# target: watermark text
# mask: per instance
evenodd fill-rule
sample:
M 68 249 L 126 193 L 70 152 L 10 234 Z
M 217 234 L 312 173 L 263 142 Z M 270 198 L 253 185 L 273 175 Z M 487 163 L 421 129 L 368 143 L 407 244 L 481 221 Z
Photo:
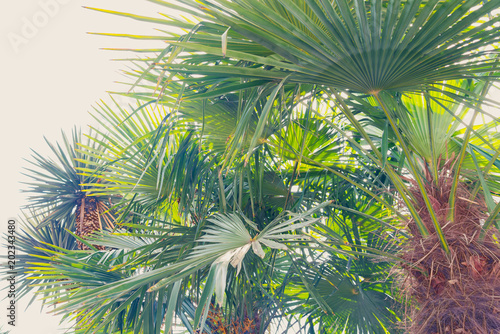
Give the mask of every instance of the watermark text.
M 13 218 L 8 220 L 6 235 L 7 247 L 7 284 L 7 297 L 8 303 L 6 316 L 8 320 L 7 323 L 11 326 L 16 326 L 16 274 L 17 276 L 16 267 L 16 222 Z
M 7 38 L 13 50 L 17 53 L 19 52 L 21 47 L 37 36 L 40 30 L 44 28 L 49 23 L 51 18 L 55 17 L 59 12 L 62 5 L 68 4 L 72 0 L 41 0 L 38 2 L 39 8 L 34 14 L 27 16 L 23 16 L 21 19 L 21 27 L 19 31 L 7 33 Z

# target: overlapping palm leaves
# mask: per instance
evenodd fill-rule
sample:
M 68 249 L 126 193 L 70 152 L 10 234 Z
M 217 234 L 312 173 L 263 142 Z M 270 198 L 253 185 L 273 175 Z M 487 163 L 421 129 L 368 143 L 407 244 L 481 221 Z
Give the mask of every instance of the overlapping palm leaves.
M 318 326 L 319 331 L 347 333 L 398 332 L 394 325 L 398 320 L 397 311 L 400 298 L 392 293 L 392 280 L 387 276 L 401 243 L 406 238 L 394 230 L 386 229 L 377 221 L 377 217 L 384 219 L 384 223 L 390 222 L 387 218 L 389 211 L 372 205 L 367 199 L 360 196 L 348 196 L 343 197 L 333 208 L 329 208 L 331 219 L 327 220 L 324 225 L 317 225 L 311 229 L 321 243 L 318 248 L 324 252 L 313 251 L 314 242 L 310 242 L 306 250 L 294 256 L 297 276 L 290 279 L 289 288 L 292 293 L 298 282 L 301 287 L 295 291 L 309 292 L 309 297 L 303 305 L 297 305 L 303 315 Z M 340 183 L 333 187 L 342 187 Z
M 395 94 L 379 92 L 387 90 L 433 90 L 446 92 L 432 84 L 440 80 L 449 79 L 492 77 L 496 67 L 496 59 L 487 55 L 496 52 L 482 48 L 496 44 L 499 34 L 498 17 L 489 15 L 498 5 L 493 2 L 469 1 L 465 4 L 460 1 L 417 1 L 409 2 L 387 1 L 336 1 L 329 3 L 322 1 L 274 1 L 263 3 L 256 1 L 205 1 L 201 6 L 188 1 L 181 3 L 189 8 L 186 13 L 193 15 L 200 13 L 202 21 L 192 32 L 170 45 L 148 68 L 163 73 L 159 80 L 152 80 L 150 71 L 140 71 L 139 80 L 155 82 L 165 91 L 165 104 L 179 91 L 171 87 L 172 78 L 189 84 L 192 92 L 184 91 L 181 99 L 203 98 L 258 85 L 265 81 L 295 82 L 320 84 L 334 98 L 340 96 L 337 91 L 368 93 L 375 97 L 399 142 L 403 142 L 390 111 L 392 107 L 384 104 L 384 97 L 388 102 Z M 252 44 L 252 50 L 259 47 L 271 53 L 264 57 L 247 52 L 231 50 L 232 43 Z M 481 96 L 469 91 L 466 95 L 447 94 L 453 101 L 474 105 Z M 416 167 L 409 157 L 409 150 L 402 144 L 412 174 L 417 175 Z M 410 200 L 403 196 L 415 219 L 420 220 Z M 195 56 L 180 56 L 179 50 L 195 51 Z M 421 193 L 426 197 L 422 181 L 416 176 Z M 420 221 L 420 232 L 424 235 L 428 233 Z M 404 194 L 402 186 L 394 175 L 399 191 Z M 343 108 L 344 112 L 353 120 L 349 110 Z M 442 246 L 447 249 L 446 241 L 441 237 Z M 166 6 L 175 6 L 163 1 L 157 1 Z M 217 44 L 221 35 L 223 47 Z M 432 211 L 428 198 L 426 207 Z M 366 137 L 359 125 L 357 130 Z M 378 161 L 382 160 L 383 156 L 375 156 Z M 439 229 L 437 222 L 434 218 L 435 228 Z M 160 98 L 158 94 L 148 98 Z M 455 201 L 452 195 L 450 206 Z M 203 53 L 211 55 L 204 58 Z
M 23 283 L 18 290 L 18 297 L 21 298 L 30 291 L 35 290 L 28 278 L 33 276 L 30 272 L 29 267 L 31 262 L 36 261 L 40 263 L 44 262 L 46 264 L 50 262 L 47 258 L 50 254 L 45 249 L 53 250 L 52 245 L 66 249 L 72 250 L 77 248 L 76 240 L 72 234 L 67 231 L 75 231 L 75 219 L 70 217 L 70 220 L 52 220 L 47 224 L 42 227 L 42 219 L 34 215 L 29 216 L 27 215 L 23 222 L 22 229 L 23 233 L 16 236 L 16 247 L 18 250 L 16 261 L 17 269 L 17 276 Z M 53 282 L 52 277 L 45 277 L 38 283 L 48 283 Z M 51 295 L 47 289 L 45 296 Z M 40 290 L 44 290 L 43 286 Z
M 156 66 L 170 73 L 190 73 L 194 69 L 198 75 L 205 75 L 207 84 L 215 78 L 247 78 L 251 81 L 258 80 L 272 81 L 281 80 L 288 76 L 290 82 L 318 84 L 357 92 L 372 93 L 394 89 L 422 89 L 425 85 L 440 81 L 484 75 L 493 65 L 495 60 L 487 56 L 494 51 L 480 49 L 499 41 L 500 33 L 497 23 L 498 17 L 486 18 L 499 5 L 493 1 L 395 1 L 354 1 L 340 0 L 331 2 L 322 0 L 272 1 L 203 1 L 199 3 L 186 0 L 177 2 L 153 1 L 168 7 L 183 11 L 188 15 L 198 15 L 202 21 L 193 34 L 171 43 L 188 51 L 204 52 L 211 56 L 184 56 L 187 60 L 181 64 L 172 61 L 173 48 L 167 49 L 165 57 L 157 59 Z M 227 48 L 221 48 L 220 38 L 227 29 Z M 244 66 L 249 63 L 256 66 Z
M 428 162 L 436 183 L 439 168 L 454 129 L 441 120 L 459 119 L 464 115 L 454 115 L 461 103 L 477 112 L 484 95 L 451 83 L 456 93 L 433 85 L 441 80 L 494 78 L 490 74 L 495 72 L 496 61 L 483 47 L 492 45 L 498 41 L 497 17 L 486 16 L 499 5 L 492 3 L 449 1 L 408 2 L 401 4 L 395 1 L 353 2 L 318 3 L 314 1 L 294 2 L 248 2 L 204 1 L 200 9 L 213 17 L 212 21 L 227 27 L 217 29 L 210 23 L 205 24 L 207 31 L 197 27 L 200 33 L 174 44 L 189 51 L 205 52 L 214 56 L 205 58 L 206 64 L 200 62 L 203 56 L 179 58 L 180 63 L 154 61 L 159 67 L 182 82 L 190 83 L 194 92 L 182 94 L 182 99 L 193 99 L 199 92 L 202 98 L 225 92 L 249 87 L 258 80 L 285 82 L 315 83 L 322 85 L 320 89 L 330 96 L 370 148 L 370 152 L 351 138 L 351 144 L 387 173 L 409 210 L 422 236 L 429 236 L 429 229 L 421 219 L 410 192 L 391 164 L 387 163 L 387 152 L 390 140 L 401 147 L 397 160 L 405 165 L 415 181 L 432 221 L 431 229 L 437 232 L 444 252 L 450 255 L 450 249 L 427 192 L 425 172 L 427 167 L 420 169 L 418 159 Z M 380 110 L 385 124 L 381 153 L 374 144 L 373 139 L 361 125 L 339 91 L 361 101 L 364 97 L 355 93 L 367 93 L 373 96 L 375 108 Z M 466 124 L 465 137 L 460 146 L 448 207 L 454 208 L 460 176 L 468 174 L 463 170 L 465 158 L 472 159 L 492 216 L 496 214 L 494 203 L 474 154 L 467 156 L 467 145 L 472 133 L 477 134 L 473 126 Z M 274 57 L 260 57 L 250 52 L 232 51 L 230 41 L 245 40 L 269 50 Z M 423 91 L 426 107 L 408 108 L 395 91 Z M 214 46 L 215 36 L 203 39 L 204 35 L 217 34 L 218 29 L 222 40 L 222 48 Z M 496 153 L 491 141 L 479 136 L 483 143 Z M 430 139 L 428 143 L 415 141 L 421 134 Z M 441 101 L 427 92 L 439 91 Z M 341 68 L 335 61 L 336 56 L 344 61 Z M 485 163 L 493 167 L 496 159 L 489 159 Z M 449 219 L 454 221 L 454 213 L 450 210 Z M 161 96 L 155 95 L 148 98 L 161 100 Z M 196 9 L 194 3 L 182 2 Z M 146 71 L 140 78 L 148 80 Z M 169 82 L 159 84 L 168 88 Z M 439 85 L 451 85 L 449 81 Z M 476 34 L 477 39 L 468 39 Z M 396 116 L 402 119 L 399 124 Z
M 222 300 L 227 264 L 231 261 L 242 266 L 246 279 L 238 277 L 231 269 L 226 290 L 229 307 L 235 309 L 227 315 L 233 317 L 260 315 L 265 328 L 272 319 L 264 316 L 266 309 L 275 317 L 284 312 L 270 312 L 279 301 L 279 295 L 274 296 L 271 291 L 280 291 L 284 299 L 281 303 L 296 303 L 297 299 L 285 289 L 290 279 L 283 279 L 282 287 L 276 287 L 277 278 L 292 275 L 306 263 L 293 258 L 283 262 L 284 254 L 271 252 L 278 261 L 289 264 L 278 271 L 266 268 L 265 264 L 255 256 L 245 255 L 250 246 L 259 257 L 266 256 L 261 245 L 282 249 L 287 248 L 264 236 L 277 229 L 279 234 L 275 237 L 295 244 L 294 235 L 287 235 L 288 231 L 304 228 L 304 223 L 287 227 L 281 223 L 272 229 L 273 221 L 282 216 L 283 209 L 290 207 L 306 219 L 312 214 L 310 210 L 318 211 L 337 196 L 341 198 L 354 190 L 350 183 L 323 172 L 302 167 L 294 172 L 307 173 L 293 180 L 293 167 L 277 168 L 280 145 L 256 152 L 246 167 L 243 162 L 246 154 L 237 154 L 235 161 L 225 173 L 220 173 L 215 166 L 205 161 L 223 161 L 224 153 L 211 143 L 226 134 L 213 132 L 205 138 L 203 131 L 217 125 L 207 125 L 205 129 L 194 123 L 193 115 L 181 108 L 182 116 L 169 119 L 167 113 L 146 107 L 132 116 L 123 110 L 118 115 L 104 105 L 101 109 L 101 125 L 111 131 L 96 138 L 105 149 L 101 151 L 88 146 L 82 146 L 90 156 L 99 156 L 106 163 L 80 169 L 85 174 L 96 175 L 107 183 L 88 184 L 98 196 L 123 194 L 122 230 L 90 239 L 89 243 L 117 250 L 106 252 L 97 252 L 90 256 L 59 249 L 51 260 L 56 263 L 50 268 L 36 267 L 32 269 L 41 277 L 52 276 L 79 288 L 67 291 L 61 283 L 54 301 L 62 304 L 58 310 L 79 313 L 82 327 L 86 321 L 89 330 L 135 327 L 140 328 L 161 328 L 162 323 L 172 323 L 163 317 L 145 318 L 141 315 L 156 301 L 167 296 L 174 287 L 179 299 L 176 303 L 172 298 L 165 302 L 160 314 L 177 315 L 182 318 L 181 300 L 195 298 L 187 292 L 203 288 L 194 284 L 205 281 L 207 292 L 204 300 L 198 300 L 194 320 L 199 324 L 203 309 L 210 301 L 211 291 L 217 290 L 218 298 Z M 290 131 L 297 135 L 298 142 L 291 140 L 286 155 L 290 159 L 302 148 L 304 157 L 320 154 L 333 164 L 339 161 L 338 170 L 345 169 L 346 160 L 339 157 L 339 151 L 325 132 L 327 128 L 318 121 L 311 121 L 307 131 L 303 131 L 304 121 L 302 111 L 297 120 L 294 116 L 288 120 Z M 210 215 L 214 212 L 241 211 L 253 221 L 248 226 L 263 231 L 251 238 L 243 227 L 241 236 L 234 245 L 229 242 L 235 230 L 239 218 L 234 215 L 220 216 L 221 227 L 227 228 L 226 237 L 214 245 L 207 239 L 214 227 L 207 230 L 204 226 L 211 221 Z M 349 257 L 353 251 L 343 233 L 336 237 L 337 243 L 344 245 L 335 251 Z M 156 294 L 144 299 L 139 291 L 148 291 L 154 285 L 157 291 L 169 290 L 162 296 Z M 309 290 L 308 276 L 305 272 L 298 286 L 305 291 Z M 182 145 L 193 146 L 194 160 L 184 159 L 187 155 Z M 267 132 L 262 136 L 286 136 L 287 130 L 278 135 L 276 131 Z M 317 295 L 314 303 L 324 303 L 325 296 Z M 328 209 L 329 214 L 317 214 L 333 219 L 335 213 Z M 183 130 L 190 127 L 192 134 L 185 137 Z M 108 279 L 94 280 L 98 272 Z M 358 317 L 344 317 L 345 321 L 357 321 Z M 208 120 L 213 109 L 207 107 L 206 114 Z M 210 284 L 217 274 L 217 285 Z M 137 244 L 136 239 L 151 241 Z M 364 251 L 371 252 L 372 246 L 368 246 Z M 316 323 L 317 313 L 310 320 Z M 308 243 L 298 241 L 302 248 Z M 82 307 L 79 301 L 85 301 L 86 306 Z M 311 145 L 304 151 L 304 143 Z M 245 270 L 245 262 L 252 267 Z M 355 303 L 354 310 L 363 303 Z M 119 313 L 122 320 L 113 317 Z M 303 190 L 297 192 L 293 185 Z M 189 180 L 186 175 L 195 176 Z M 105 321 L 98 322 L 105 315 Z M 159 172 L 160 168 L 169 172 Z M 193 326 L 185 321 L 186 326 Z
M 81 170 L 107 181 L 110 186 L 90 181 L 87 185 L 102 195 L 123 195 L 122 230 L 93 239 L 91 243 L 117 249 L 88 256 L 62 250 L 52 259 L 60 265 L 49 269 L 34 268 L 43 277 L 52 273 L 80 287 L 74 291 L 61 289 L 54 302 L 64 302 L 58 310 L 80 313 L 89 331 L 129 328 L 150 333 L 169 328 L 175 313 L 191 331 L 209 319 L 213 291 L 225 307 L 226 319 L 260 320 L 259 331 L 268 327 L 273 317 L 282 316 L 290 322 L 302 318 L 308 331 L 363 333 L 397 331 L 391 327 L 399 317 L 390 308 L 394 299 L 386 275 L 402 242 L 407 238 L 399 223 L 404 216 L 397 201 L 403 199 L 418 224 L 419 214 L 402 172 L 415 178 L 425 199 L 426 162 L 435 176 L 443 155 L 454 153 L 462 159 L 455 174 L 475 181 L 489 203 L 490 216 L 485 225 L 493 223 L 498 210 L 491 193 L 498 192 L 498 138 L 490 131 L 497 121 L 480 126 L 465 124 L 461 119 L 467 108 L 476 111 L 486 89 L 475 90 L 476 80 L 494 77 L 496 61 L 487 47 L 499 41 L 498 16 L 486 16 L 500 5 L 493 1 L 322 1 L 181 1 L 177 2 L 152 1 L 202 19 L 200 23 L 171 19 L 152 19 L 125 14 L 121 15 L 193 30 L 183 35 L 167 34 L 163 39 L 171 44 L 157 56 L 136 60 L 138 70 L 130 73 L 141 92 L 127 95 L 170 108 L 155 115 L 156 110 L 143 105 L 134 114 L 102 106 L 98 120 L 107 131 L 102 150 L 84 147 L 91 154 L 107 161 Z M 258 237 L 274 224 L 284 224 L 295 216 L 323 218 L 313 224 L 294 224 L 279 245 L 267 240 L 269 248 L 259 248 Z M 100 281 L 93 280 L 92 271 L 108 277 Z M 430 232 L 420 220 L 419 231 L 424 236 Z M 242 268 L 240 273 L 227 265 L 231 263 Z M 213 240 L 216 235 L 226 235 L 226 240 Z M 437 81 L 466 78 L 472 81 Z M 85 267 L 88 274 L 71 268 Z M 441 237 L 442 247 L 447 248 L 446 238 Z M 433 210 L 427 197 L 426 208 Z M 395 188 L 399 197 L 391 196 Z

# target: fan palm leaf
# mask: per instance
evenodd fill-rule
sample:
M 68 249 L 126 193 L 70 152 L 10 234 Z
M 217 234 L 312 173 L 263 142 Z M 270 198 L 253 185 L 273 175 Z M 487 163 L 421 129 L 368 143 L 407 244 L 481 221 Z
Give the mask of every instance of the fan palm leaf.
M 415 1 L 353 1 L 341 0 L 330 2 L 321 0 L 279 1 L 208 1 L 201 1 L 202 6 L 190 1 L 178 1 L 192 12 L 202 14 L 208 28 L 213 28 L 212 23 L 229 27 L 226 57 L 270 67 L 265 70 L 261 67 L 249 68 L 224 65 L 222 48 L 214 46 L 215 31 L 200 30 L 195 35 L 207 35 L 214 37 L 204 40 L 196 39 L 172 43 L 186 50 L 209 53 L 220 57 L 220 66 L 211 67 L 200 64 L 194 66 L 159 62 L 159 66 L 173 72 L 190 73 L 193 69 L 199 74 L 230 78 L 234 75 L 253 79 L 278 80 L 290 75 L 290 82 L 319 84 L 356 92 L 375 93 L 384 90 L 397 90 L 420 89 L 427 84 L 439 81 L 479 76 L 493 68 L 494 60 L 486 56 L 495 52 L 478 49 L 498 42 L 500 31 L 497 25 L 498 17 L 488 19 L 487 15 L 498 8 L 498 4 L 492 1 Z M 273 55 L 262 56 L 246 51 L 232 51 L 230 43 L 240 43 L 252 41 L 271 51 Z M 157 1 L 170 8 L 171 3 Z M 227 29 L 221 28 L 220 36 Z

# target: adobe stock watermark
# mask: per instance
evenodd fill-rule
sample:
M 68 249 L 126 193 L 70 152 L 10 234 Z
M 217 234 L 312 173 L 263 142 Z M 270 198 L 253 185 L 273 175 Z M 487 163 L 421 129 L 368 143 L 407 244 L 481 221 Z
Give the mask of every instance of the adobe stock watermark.
M 21 27 L 19 32 L 11 32 L 7 33 L 8 40 L 15 53 L 19 52 L 21 47 L 37 36 L 40 30 L 44 28 L 50 21 L 50 19 L 58 15 L 62 6 L 68 4 L 72 0 L 41 0 L 38 2 L 39 8 L 35 13 L 28 17 L 24 16 L 21 19 Z

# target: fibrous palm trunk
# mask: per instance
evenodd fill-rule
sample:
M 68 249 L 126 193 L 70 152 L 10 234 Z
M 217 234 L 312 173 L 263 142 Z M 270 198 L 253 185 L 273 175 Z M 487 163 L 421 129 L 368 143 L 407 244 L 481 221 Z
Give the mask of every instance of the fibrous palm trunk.
M 222 309 L 215 305 L 210 303 L 210 307 L 207 319 L 213 334 L 255 334 L 259 333 L 260 327 L 260 317 L 257 311 L 252 319 L 245 315 L 243 319 L 237 318 L 227 322 L 222 311 Z M 199 330 L 194 333 L 197 334 L 201 333 Z
M 477 196 L 473 199 L 466 183 L 460 183 L 457 189 L 457 200 L 454 208 L 449 208 L 448 202 L 451 192 L 452 178 L 450 169 L 444 167 L 436 181 L 428 177 L 426 190 L 450 248 L 450 256 L 446 255 L 442 248 L 420 191 L 414 186 L 413 195 L 421 208 L 419 213 L 431 234 L 426 238 L 421 237 L 414 222 L 410 220 L 409 227 L 414 236 L 404 253 L 403 259 L 412 265 L 405 264 L 408 275 L 404 286 L 411 300 L 416 306 L 409 315 L 412 323 L 406 331 L 413 334 L 453 334 L 457 333 L 481 334 L 500 333 L 500 250 L 492 235 L 497 230 L 490 230 L 482 241 L 479 237 L 487 211 L 483 199 Z M 455 218 L 451 223 L 448 218 L 451 209 Z
M 76 234 L 80 237 L 84 238 L 89 235 L 96 231 L 102 230 L 102 226 L 100 218 L 99 205 L 95 198 L 85 196 L 80 199 L 77 206 L 76 213 Z M 78 240 L 77 243 L 79 249 L 88 251 L 89 247 Z M 93 245 L 98 249 L 101 250 L 105 247 L 97 245 Z

